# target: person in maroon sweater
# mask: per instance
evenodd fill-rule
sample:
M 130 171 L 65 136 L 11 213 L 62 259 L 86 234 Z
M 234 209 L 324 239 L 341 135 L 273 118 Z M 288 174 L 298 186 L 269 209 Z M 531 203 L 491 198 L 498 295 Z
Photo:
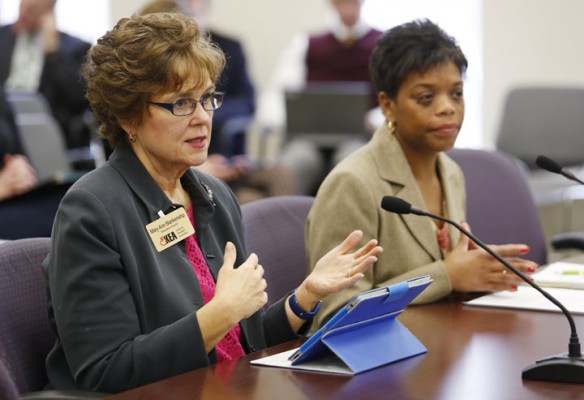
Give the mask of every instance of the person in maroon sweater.
M 364 0 L 330 0 L 337 17 L 338 17 L 328 31 L 309 36 L 305 55 L 306 75 L 306 82 L 339 82 L 354 81 L 371 83 L 369 71 L 369 58 L 378 38 L 382 35 L 381 31 L 369 26 L 360 19 L 361 9 Z M 377 106 L 376 96 L 372 86 L 372 107 Z
M 370 54 L 382 32 L 366 24 L 361 18 L 361 9 L 365 0 L 329 0 L 333 13 L 332 23 L 325 31 L 309 35 L 303 34 L 298 36 L 282 55 L 272 82 L 270 90 L 260 99 L 258 114 L 261 123 L 275 130 L 282 129 L 285 123 L 284 91 L 291 89 L 298 89 L 310 84 L 326 82 L 364 82 L 371 83 L 368 66 Z M 336 148 L 327 151 L 311 141 L 296 139 L 285 143 L 281 156 L 281 162 L 295 171 L 304 192 L 310 194 L 316 192 L 317 186 L 330 168 L 352 151 L 364 144 L 363 139 L 339 143 Z M 371 108 L 375 109 L 377 105 L 376 95 L 372 87 L 371 92 Z M 367 126 L 364 117 L 364 130 L 371 132 L 375 129 Z

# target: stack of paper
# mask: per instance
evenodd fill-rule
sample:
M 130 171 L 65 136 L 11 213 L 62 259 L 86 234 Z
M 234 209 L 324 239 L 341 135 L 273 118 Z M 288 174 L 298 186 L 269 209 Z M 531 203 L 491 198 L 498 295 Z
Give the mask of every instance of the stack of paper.
M 560 312 L 560 309 L 534 288 L 526 286 L 520 286 L 516 292 L 505 291 L 489 294 L 464 303 L 471 306 L 508 308 L 547 311 Z M 545 288 L 545 290 L 563 304 L 571 313 L 578 314 L 584 314 L 584 291 L 559 288 Z
M 556 262 L 550 264 L 542 270 L 532 275 L 536 283 L 546 287 L 556 287 L 572 289 L 584 289 L 584 265 L 580 264 L 563 262 Z

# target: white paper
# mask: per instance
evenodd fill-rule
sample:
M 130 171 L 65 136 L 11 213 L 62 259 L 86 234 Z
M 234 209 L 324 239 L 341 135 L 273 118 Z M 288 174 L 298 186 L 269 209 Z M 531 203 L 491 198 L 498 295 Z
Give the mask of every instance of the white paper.
M 519 286 L 516 292 L 505 291 L 492 293 L 464 303 L 471 306 L 507 308 L 560 312 L 559 308 L 546 298 L 539 292 L 531 287 L 525 286 Z M 545 290 L 563 304 L 571 313 L 578 314 L 584 314 L 584 291 L 560 288 L 545 288 Z
M 540 271 L 539 271 L 531 275 L 537 284 L 548 287 L 557 287 L 573 289 L 584 289 L 584 265 L 580 264 L 563 262 L 556 262 L 549 265 Z
M 318 361 L 312 361 L 304 362 L 300 365 L 292 365 L 288 358 L 298 349 L 296 348 L 291 350 L 276 354 L 256 360 L 252 360 L 250 363 L 254 365 L 266 366 L 302 370 L 347 375 L 354 375 L 352 371 L 339 359 L 331 354 L 331 357 L 319 357 Z

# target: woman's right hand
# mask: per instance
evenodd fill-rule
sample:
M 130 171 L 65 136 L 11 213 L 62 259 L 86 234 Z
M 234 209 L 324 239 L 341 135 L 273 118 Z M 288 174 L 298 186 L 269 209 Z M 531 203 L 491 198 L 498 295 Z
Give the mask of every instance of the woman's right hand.
M 237 268 L 234 268 L 236 257 L 236 249 L 232 242 L 228 242 L 225 248 L 224 261 L 218 275 L 214 300 L 224 306 L 226 311 L 235 320 L 231 322 L 236 323 L 252 315 L 266 304 L 268 299 L 267 294 L 265 290 L 267 286 L 265 279 L 263 279 L 264 271 L 263 267 L 258 262 L 258 258 L 256 254 L 251 254 L 246 261 Z
M 461 234 L 459 242 L 445 258 L 444 262 L 451 281 L 453 290 L 463 292 L 510 290 L 514 292 L 523 280 L 510 271 L 502 264 L 484 250 L 478 247 L 465 235 Z M 504 245 L 490 245 L 489 247 L 514 267 L 524 273 L 532 273 L 539 267 L 538 263 L 515 256 L 524 255 L 529 251 L 529 247 L 523 244 L 506 244 Z M 467 223 L 461 223 L 465 229 L 470 231 Z

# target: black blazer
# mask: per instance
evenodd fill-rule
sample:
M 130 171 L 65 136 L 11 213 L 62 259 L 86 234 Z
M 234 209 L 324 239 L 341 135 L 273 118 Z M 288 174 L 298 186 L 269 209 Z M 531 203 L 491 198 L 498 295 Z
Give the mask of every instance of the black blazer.
M 80 389 L 104 392 L 119 392 L 217 362 L 215 351 L 207 355 L 195 313 L 204 303 L 196 274 L 188 259 L 184 241 L 158 253 L 144 227 L 157 218 L 158 210 L 167 211 L 172 205 L 127 144 L 122 144 L 103 166 L 87 174 L 74 184 L 62 201 L 53 226 L 51 251 L 44 264 L 49 293 L 49 315 L 58 338 L 47 359 L 47 370 L 51 386 L 58 389 Z M 246 258 L 241 212 L 233 194 L 225 184 L 217 179 L 191 169 L 181 179 L 193 202 L 197 232 L 202 252 L 215 279 L 222 264 L 225 242 L 232 241 L 237 249 L 237 266 Z M 274 345 L 297 337 L 290 327 L 285 314 L 284 301 L 280 300 L 265 312 L 258 312 L 241 323 L 245 341 L 244 346 L 248 352 Z
M 60 124 L 65 134 L 68 144 L 75 147 L 89 143 L 77 143 L 82 139 L 88 141 L 89 137 L 79 138 L 80 133 L 75 131 L 75 124 L 79 123 L 78 119 L 88 110 L 88 103 L 85 97 L 85 91 L 86 85 L 79 72 L 81 66 L 91 45 L 83 40 L 61 32 L 60 37 L 60 46 L 57 53 L 45 57 L 40 83 L 39 90 L 46 98 L 52 109 L 54 115 Z M 0 26 L 0 83 L 3 87 L 9 75 L 16 38 L 11 25 Z

